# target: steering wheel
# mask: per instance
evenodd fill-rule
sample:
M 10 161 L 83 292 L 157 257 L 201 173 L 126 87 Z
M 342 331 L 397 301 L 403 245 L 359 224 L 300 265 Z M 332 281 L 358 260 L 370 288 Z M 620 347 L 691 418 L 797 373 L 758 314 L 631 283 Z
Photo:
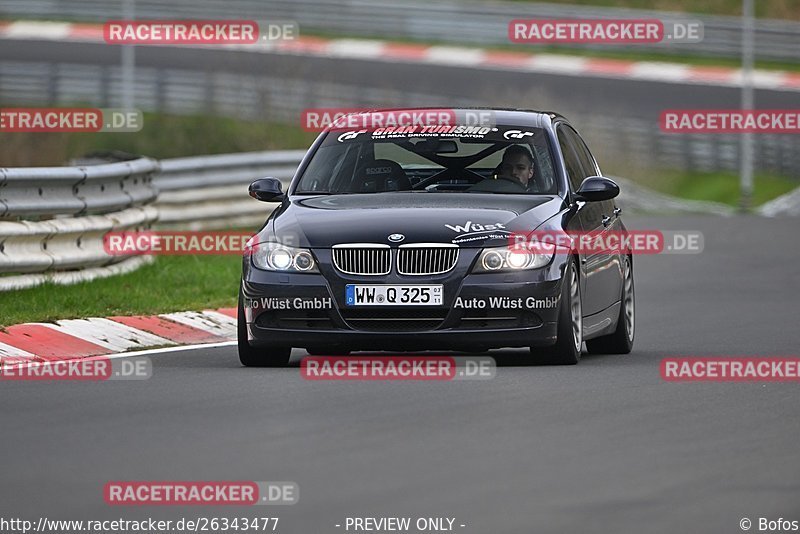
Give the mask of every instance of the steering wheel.
M 520 182 L 514 178 L 510 177 L 498 176 L 497 179 L 512 183 L 516 186 L 522 191 L 528 192 L 526 191 L 528 191 L 526 187 Z

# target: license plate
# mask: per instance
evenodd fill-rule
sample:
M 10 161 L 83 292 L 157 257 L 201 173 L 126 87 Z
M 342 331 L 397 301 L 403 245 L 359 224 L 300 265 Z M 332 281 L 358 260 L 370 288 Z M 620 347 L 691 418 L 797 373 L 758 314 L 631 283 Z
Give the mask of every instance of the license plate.
M 403 305 L 420 305 L 441 306 L 443 297 L 443 285 L 369 285 L 347 284 L 346 288 L 345 303 L 349 306 L 380 306 Z

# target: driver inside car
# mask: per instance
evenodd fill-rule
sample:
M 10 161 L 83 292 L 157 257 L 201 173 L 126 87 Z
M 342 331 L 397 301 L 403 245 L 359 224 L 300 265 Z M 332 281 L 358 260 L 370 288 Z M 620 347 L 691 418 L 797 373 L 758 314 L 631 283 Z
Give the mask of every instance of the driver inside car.
M 518 182 L 527 192 L 531 189 L 534 172 L 534 160 L 529 150 L 525 147 L 521 145 L 511 145 L 505 151 L 501 162 L 493 174 L 498 179 L 512 180 Z
M 536 165 L 531 150 L 525 145 L 510 145 L 504 150 L 501 162 L 492 172 L 490 177 L 470 187 L 467 191 L 476 192 L 513 193 L 542 193 L 549 189 L 542 189 L 542 184 L 538 184 L 534 177 L 536 173 L 535 169 Z

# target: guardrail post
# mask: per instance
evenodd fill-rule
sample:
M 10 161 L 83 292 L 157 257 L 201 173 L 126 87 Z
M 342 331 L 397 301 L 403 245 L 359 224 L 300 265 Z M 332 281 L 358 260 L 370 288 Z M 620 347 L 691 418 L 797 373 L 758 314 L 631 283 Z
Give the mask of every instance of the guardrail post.
M 741 104 L 742 110 L 752 110 L 754 103 L 753 78 L 754 46 L 753 30 L 754 24 L 754 0 L 743 0 L 742 64 L 742 83 Z M 745 213 L 751 207 L 753 187 L 753 133 L 744 133 L 741 140 L 740 181 L 740 210 Z
M 121 47 L 122 92 L 122 107 L 127 110 L 134 110 L 135 90 L 135 47 L 132 45 L 123 45 Z M 123 19 L 129 20 L 133 20 L 135 15 L 135 0 L 123 0 Z

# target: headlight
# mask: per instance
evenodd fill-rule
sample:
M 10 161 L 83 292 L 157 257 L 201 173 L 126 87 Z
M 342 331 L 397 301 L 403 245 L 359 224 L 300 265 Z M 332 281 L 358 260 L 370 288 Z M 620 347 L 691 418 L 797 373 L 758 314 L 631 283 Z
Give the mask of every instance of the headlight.
M 287 272 L 319 272 L 317 268 L 316 263 L 310 251 L 306 249 L 291 247 L 277 243 L 269 242 L 264 242 L 252 246 L 250 249 L 253 263 L 257 268 L 270 271 Z
M 555 247 L 538 244 L 534 250 L 530 250 L 523 247 L 508 247 L 508 246 L 484 249 L 481 253 L 472 273 L 503 272 L 509 272 L 539 268 L 548 264 L 555 253 Z

